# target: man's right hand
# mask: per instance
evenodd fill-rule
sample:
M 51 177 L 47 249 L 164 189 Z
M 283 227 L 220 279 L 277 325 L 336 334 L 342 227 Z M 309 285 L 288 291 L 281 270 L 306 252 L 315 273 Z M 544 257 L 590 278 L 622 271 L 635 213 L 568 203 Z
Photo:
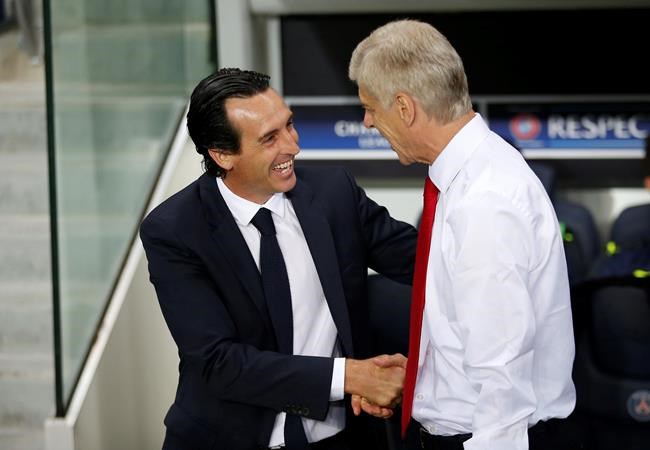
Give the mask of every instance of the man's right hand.
M 406 358 L 400 354 L 382 355 L 363 360 L 346 359 L 345 376 L 345 392 L 353 395 L 352 406 L 355 414 L 360 414 L 361 409 L 370 414 L 380 417 L 390 417 L 393 408 L 399 404 L 401 400 L 406 364 Z

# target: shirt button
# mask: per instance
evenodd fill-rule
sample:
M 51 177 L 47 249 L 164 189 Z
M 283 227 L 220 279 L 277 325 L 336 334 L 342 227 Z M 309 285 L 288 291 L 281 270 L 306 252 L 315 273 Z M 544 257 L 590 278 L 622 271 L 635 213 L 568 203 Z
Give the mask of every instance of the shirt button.
M 417 400 L 424 400 L 424 395 L 422 394 L 417 394 L 416 397 Z

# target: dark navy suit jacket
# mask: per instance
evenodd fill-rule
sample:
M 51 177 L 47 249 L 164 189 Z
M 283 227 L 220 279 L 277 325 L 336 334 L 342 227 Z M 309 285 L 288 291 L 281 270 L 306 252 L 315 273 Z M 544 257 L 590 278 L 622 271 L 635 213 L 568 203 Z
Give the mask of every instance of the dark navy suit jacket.
M 295 356 L 278 353 L 273 327 L 264 298 L 259 271 L 234 219 L 220 194 L 214 177 L 205 174 L 197 180 L 158 206 L 143 221 L 140 232 L 149 264 L 150 279 L 155 287 L 163 315 L 177 345 L 180 357 L 179 380 L 175 401 L 164 420 L 168 432 L 187 449 L 250 449 L 267 447 L 276 414 L 280 411 L 322 421 L 327 415 L 333 363 L 333 358 Z M 297 185 L 287 195 L 292 203 L 308 244 L 335 324 L 344 356 L 362 358 L 372 356 L 366 287 L 368 267 L 404 283 L 411 283 L 417 234 L 412 226 L 392 219 L 385 209 L 368 198 L 344 169 L 297 169 Z

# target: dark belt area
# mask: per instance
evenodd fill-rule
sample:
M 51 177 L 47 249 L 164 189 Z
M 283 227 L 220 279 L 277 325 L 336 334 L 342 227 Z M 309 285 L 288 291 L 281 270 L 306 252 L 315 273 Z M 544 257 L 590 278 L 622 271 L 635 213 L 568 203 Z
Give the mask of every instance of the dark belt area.
M 424 428 L 420 427 L 419 430 L 420 443 L 422 449 L 451 450 L 461 449 L 463 448 L 462 444 L 473 436 L 470 433 L 446 436 L 429 434 Z
M 420 426 L 419 429 L 420 444 L 422 449 L 437 450 L 463 450 L 463 443 L 472 437 L 471 433 L 446 436 L 429 434 L 424 428 Z M 533 436 L 546 432 L 557 419 L 552 419 L 548 421 L 541 421 L 528 429 L 528 433 L 529 439 Z

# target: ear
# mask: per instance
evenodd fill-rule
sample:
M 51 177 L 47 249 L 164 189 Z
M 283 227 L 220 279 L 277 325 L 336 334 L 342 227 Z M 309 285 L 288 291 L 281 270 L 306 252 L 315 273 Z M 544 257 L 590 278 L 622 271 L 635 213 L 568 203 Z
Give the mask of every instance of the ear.
M 220 149 L 208 149 L 209 154 L 213 161 L 223 169 L 226 171 L 230 171 L 234 164 L 234 158 L 236 155 L 229 153 L 227 153 Z
M 649 175 L 644 178 L 644 186 L 645 188 L 650 190 L 650 175 Z
M 412 97 L 407 94 L 402 92 L 398 92 L 395 97 L 395 103 L 398 109 L 399 116 L 406 126 L 411 126 L 415 120 L 416 111 L 415 107 L 415 103 Z

